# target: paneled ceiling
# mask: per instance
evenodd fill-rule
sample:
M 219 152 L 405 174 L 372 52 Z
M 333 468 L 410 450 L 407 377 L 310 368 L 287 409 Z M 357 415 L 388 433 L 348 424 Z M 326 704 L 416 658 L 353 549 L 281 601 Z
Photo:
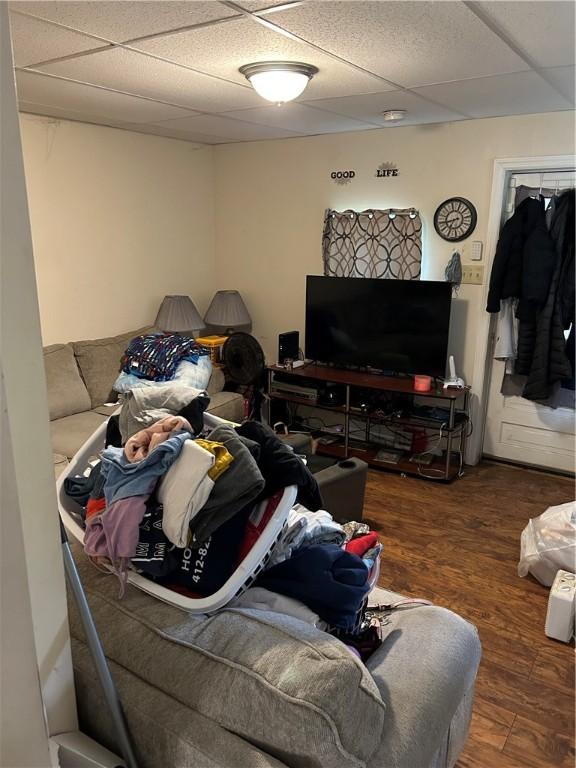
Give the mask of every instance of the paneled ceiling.
M 471 0 L 415 1 L 379 0 L 278 2 L 273 0 L 152 1 L 142 0 L 10 2 L 18 91 L 21 111 L 179 138 L 203 145 L 373 129 L 384 126 L 383 110 L 400 109 L 408 110 L 402 125 L 419 124 L 574 109 L 575 101 L 575 3 L 565 0 L 476 2 Z M 283 59 L 307 62 L 320 70 L 297 101 L 280 107 L 260 99 L 237 69 L 245 63 Z

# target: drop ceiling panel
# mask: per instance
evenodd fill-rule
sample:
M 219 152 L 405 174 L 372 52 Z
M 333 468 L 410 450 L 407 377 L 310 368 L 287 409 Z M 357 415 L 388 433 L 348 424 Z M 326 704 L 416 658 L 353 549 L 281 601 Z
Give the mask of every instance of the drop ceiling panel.
M 386 109 L 407 109 L 404 125 L 440 122 L 459 119 L 562 110 L 574 106 L 574 3 L 551 0 L 547 2 L 486 2 L 358 1 L 308 0 L 287 5 L 283 0 L 238 0 L 238 5 L 252 12 L 272 7 L 262 18 L 277 26 L 275 31 L 215 0 L 196 2 L 111 0 L 78 2 L 10 2 L 16 63 L 31 70 L 17 75 L 22 110 L 126 128 L 202 143 L 254 140 L 367 129 L 385 124 L 381 112 Z M 278 109 L 255 94 L 237 69 L 246 63 L 267 60 L 301 60 L 320 68 L 298 101 Z M 539 66 L 542 78 L 498 36 L 498 30 Z M 123 47 L 106 46 L 106 39 L 119 43 L 149 36 Z M 493 30 L 473 12 L 474 8 L 493 25 Z M 304 39 L 298 40 L 282 34 L 283 28 Z M 37 66 L 46 74 L 33 73 Z
M 553 84 L 568 101 L 573 105 L 576 103 L 576 71 L 574 66 L 566 67 L 551 68 L 542 70 L 543 75 L 553 83 Z
M 292 132 L 284 129 L 252 124 L 238 120 L 225 118 L 220 116 L 206 116 L 191 117 L 183 119 L 171 120 L 156 124 L 162 127 L 166 126 L 170 129 L 182 130 L 201 133 L 233 141 L 245 141 L 281 138 L 285 138 L 296 135 Z
M 102 89 L 25 71 L 21 71 L 16 73 L 18 98 L 22 101 L 48 107 L 52 106 L 84 114 L 97 122 L 99 117 L 118 121 L 135 123 L 155 121 L 189 115 L 190 111 Z
M 105 52 L 43 66 L 42 71 L 109 88 L 164 101 L 196 110 L 207 111 L 222 111 L 261 105 L 261 99 L 248 84 L 242 86 L 199 74 L 180 66 L 123 48 L 115 48 Z
M 13 41 L 15 62 L 16 66 L 27 66 L 50 59 L 95 49 L 106 45 L 106 42 L 93 38 L 29 17 L 13 13 L 10 18 L 10 23 Z
M 236 4 L 246 10 L 253 12 L 277 6 L 288 5 L 291 0 L 270 0 L 267 2 L 264 0 L 237 0 Z M 301 4 L 301 2 L 295 2 L 294 5 L 297 6 Z
M 570 1 L 557 1 L 535 2 L 531 0 L 524 0 L 520 2 L 482 2 L 478 4 L 507 36 L 530 56 L 540 67 L 551 67 L 574 64 L 575 30 L 575 3 Z
M 416 92 L 436 100 L 456 110 L 461 111 L 475 118 L 565 110 L 570 108 L 570 104 L 536 73 L 532 71 L 493 77 L 434 85 L 417 89 Z
M 367 122 L 377 126 L 394 127 L 415 124 L 443 122 L 463 119 L 461 115 L 437 105 L 431 103 L 412 93 L 403 91 L 393 91 L 389 92 L 366 94 L 333 99 L 321 99 L 309 103 L 314 107 Z M 383 117 L 382 111 L 396 109 L 403 109 L 408 111 L 404 120 L 399 123 L 386 122 Z
M 273 126 L 285 128 L 300 134 L 332 133 L 333 132 L 363 130 L 376 127 L 371 125 L 339 115 L 317 109 L 292 102 L 279 107 L 272 105 L 260 108 L 227 113 L 228 116 L 263 125 Z
M 120 126 L 124 129 L 135 131 L 146 134 L 183 140 L 195 144 L 200 148 L 206 145 L 215 145 L 229 142 L 229 139 L 221 138 L 199 133 L 194 131 L 169 128 L 162 124 L 158 125 L 154 124 L 133 124 L 127 123 Z
M 133 47 L 150 52 L 168 60 L 188 65 L 200 70 L 240 83 L 246 83 L 245 78 L 238 71 L 239 67 L 249 63 L 268 60 L 283 60 L 302 61 L 317 66 L 320 71 L 312 80 L 306 90 L 307 98 L 320 98 L 384 90 L 388 86 L 379 79 L 360 72 L 304 45 L 274 32 L 249 19 L 240 19 L 223 24 L 136 43 Z
M 234 11 L 217 2 L 197 1 L 192 2 L 167 0 L 158 2 L 143 2 L 124 0 L 54 2 L 50 0 L 37 2 L 17 2 L 11 4 L 13 9 L 33 14 L 81 31 L 104 37 L 115 42 L 119 42 L 145 35 L 158 33 L 188 25 L 197 24 L 236 15 Z
M 110 127 L 123 127 L 122 123 L 116 120 L 100 116 L 96 120 L 92 114 L 62 108 L 52 105 L 48 105 L 38 104 L 20 100 L 19 107 L 20 112 L 37 115 L 92 124 L 102 125 Z
M 404 87 L 408 87 L 528 69 L 526 63 L 480 21 L 462 2 L 308 2 L 301 7 L 275 14 L 270 20 L 297 35 Z

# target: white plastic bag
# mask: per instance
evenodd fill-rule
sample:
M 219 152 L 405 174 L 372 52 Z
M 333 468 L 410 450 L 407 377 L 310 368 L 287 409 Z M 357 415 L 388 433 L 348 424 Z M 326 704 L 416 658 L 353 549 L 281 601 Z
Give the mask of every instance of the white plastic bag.
M 518 570 L 519 576 L 524 577 L 529 572 L 539 581 L 546 586 L 551 586 L 559 569 L 576 573 L 576 502 L 570 502 L 549 508 L 541 515 L 529 521 L 521 536 L 521 554 Z

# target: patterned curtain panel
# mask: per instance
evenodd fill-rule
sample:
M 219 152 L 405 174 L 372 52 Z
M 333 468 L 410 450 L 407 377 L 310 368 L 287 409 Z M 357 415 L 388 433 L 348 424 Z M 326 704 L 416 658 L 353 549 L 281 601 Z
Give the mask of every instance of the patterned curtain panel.
M 412 209 L 395 209 L 391 218 L 388 211 L 370 210 L 359 212 L 348 210 L 341 212 L 328 209 L 325 213 L 322 247 L 325 276 L 407 279 L 420 279 L 422 254 L 421 237 L 422 224 L 419 214 Z

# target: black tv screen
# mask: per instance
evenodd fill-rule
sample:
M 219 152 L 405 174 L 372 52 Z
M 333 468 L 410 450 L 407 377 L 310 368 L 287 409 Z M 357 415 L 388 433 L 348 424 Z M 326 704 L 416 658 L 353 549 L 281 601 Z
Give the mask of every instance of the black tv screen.
M 445 376 L 451 300 L 451 284 L 439 281 L 408 281 L 384 279 L 307 276 L 305 352 L 308 359 L 343 367 L 367 367 L 389 372 L 412 374 L 424 374 L 441 377 Z

